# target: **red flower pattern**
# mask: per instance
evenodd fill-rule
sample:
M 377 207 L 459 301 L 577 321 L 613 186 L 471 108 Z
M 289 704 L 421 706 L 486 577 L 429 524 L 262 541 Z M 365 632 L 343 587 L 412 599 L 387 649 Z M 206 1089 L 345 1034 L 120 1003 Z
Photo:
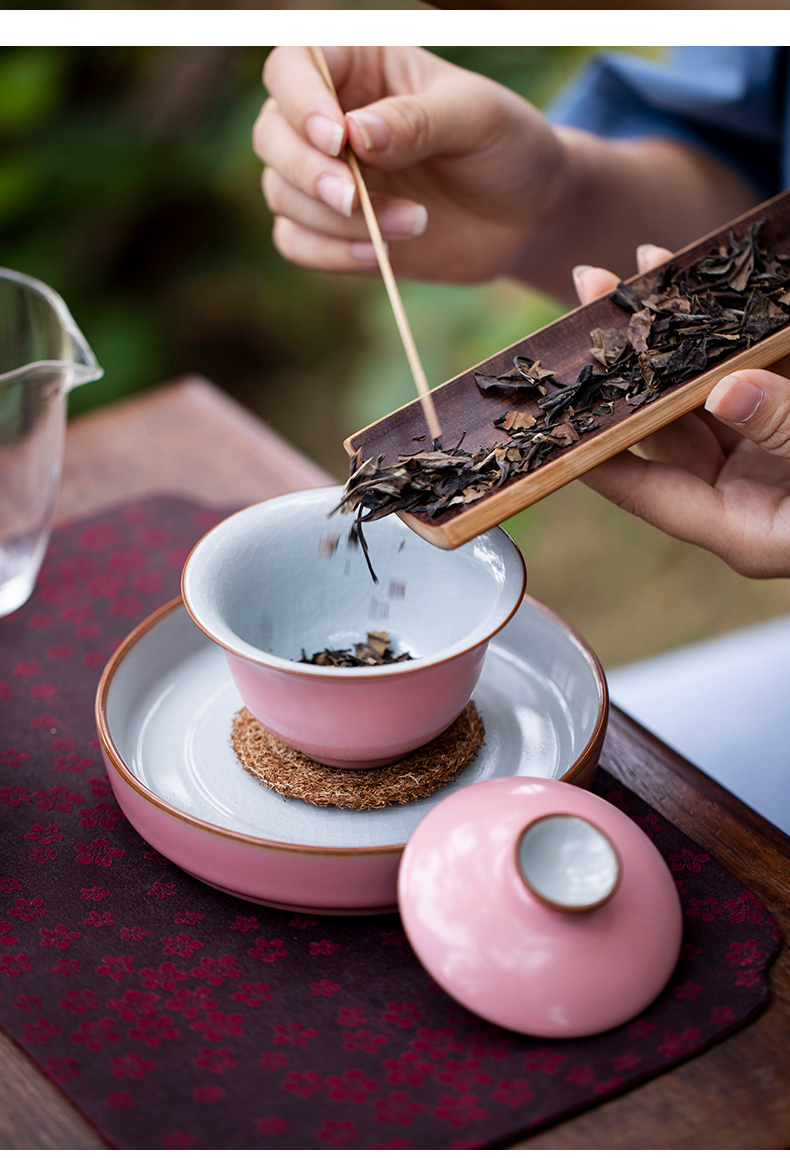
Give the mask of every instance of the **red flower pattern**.
M 211 1104 L 216 1104 L 222 1100 L 226 1095 L 226 1091 L 220 1087 L 212 1084 L 208 1084 L 203 1086 L 194 1088 L 192 1092 L 193 1099 L 197 1102 L 203 1102 Z
M 385 1011 L 382 1015 L 382 1020 L 402 1028 L 409 1028 L 423 1020 L 417 1004 L 413 1002 L 388 1002 Z
M 566 1079 L 568 1083 L 573 1085 L 584 1086 L 588 1085 L 594 1081 L 596 1076 L 595 1069 L 590 1066 L 576 1066 L 571 1069 Z
M 701 871 L 705 863 L 709 861 L 709 855 L 702 853 L 696 853 L 692 850 L 684 848 L 678 853 L 670 855 L 670 867 L 672 872 L 679 872 L 684 870 L 697 873 Z
M 79 793 L 71 791 L 66 785 L 58 785 L 48 790 L 40 790 L 33 793 L 33 798 L 36 802 L 36 807 L 41 810 L 49 811 L 53 809 L 57 811 L 67 813 L 72 811 L 74 805 L 83 801 L 84 797 Z
M 101 964 L 96 967 L 96 972 L 110 977 L 114 980 L 119 980 L 127 974 L 134 974 L 133 959 L 129 956 L 123 956 L 117 957 L 108 955 L 101 958 Z
M 311 994 L 314 996 L 335 996 L 343 988 L 337 983 L 328 979 L 324 979 L 316 982 L 311 982 L 310 987 Z
M 62 1008 L 77 1014 L 83 1014 L 89 1011 L 97 1008 L 98 1004 L 94 990 L 87 989 L 82 990 L 66 989 L 65 996 L 59 1003 Z
M 107 1096 L 107 1104 L 111 1109 L 123 1111 L 135 1108 L 136 1104 L 134 1097 L 126 1091 L 111 1091 Z
M 290 1092 L 304 1098 L 310 1097 L 322 1090 L 323 1086 L 322 1079 L 316 1071 L 306 1071 L 304 1072 L 290 1072 L 281 1084 L 283 1090 Z
M 729 921 L 737 923 L 749 922 L 754 923 L 761 923 L 764 915 L 764 907 L 751 891 L 746 890 L 741 893 L 737 899 L 730 899 L 724 902 L 724 908 L 729 911 Z
M 254 930 L 259 928 L 259 921 L 257 917 L 251 916 L 250 917 L 238 915 L 230 927 L 235 930 L 239 930 L 245 932 Z
M 69 930 L 67 926 L 59 924 L 54 929 L 46 928 L 42 928 L 39 930 L 41 938 L 40 944 L 45 947 L 54 946 L 61 949 L 66 949 L 70 948 L 72 942 L 81 939 L 82 934 L 74 930 Z
M 8 914 L 13 917 L 27 922 L 39 919 L 45 915 L 47 911 L 44 905 L 43 898 L 32 898 L 28 900 L 17 898 L 14 905 L 8 909 Z
M 238 1063 L 232 1051 L 225 1047 L 215 1048 L 203 1047 L 195 1060 L 195 1064 L 217 1074 L 225 1073 L 229 1069 L 237 1067 Z
M 99 912 L 95 910 L 91 912 L 89 917 L 85 919 L 84 924 L 95 927 L 108 926 L 113 926 L 115 923 L 111 912 Z
M 566 1054 L 555 1052 L 546 1046 L 538 1050 L 526 1053 L 526 1067 L 528 1071 L 552 1074 L 556 1073 L 566 1060 Z
M 224 980 L 241 976 L 241 970 L 235 967 L 236 957 L 231 955 L 225 955 L 218 959 L 211 957 L 202 957 L 199 965 L 191 969 L 191 975 L 206 981 L 209 985 L 216 986 L 222 984 Z
M 187 911 L 175 913 L 175 923 L 193 925 L 204 919 L 204 915 L 196 912 L 195 910 L 185 910 Z
M 74 1043 L 83 1045 L 90 1050 L 95 1052 L 103 1049 L 105 1045 L 119 1040 L 121 1035 L 114 1030 L 114 1020 L 108 1017 L 93 1022 L 88 1020 L 80 1022 L 78 1031 L 71 1034 L 71 1039 Z
M 474 1121 L 479 1121 L 484 1119 L 488 1116 L 486 1111 L 479 1105 L 478 1095 L 468 1094 L 457 1096 L 446 1094 L 441 1097 L 439 1106 L 433 1110 L 434 1117 L 445 1119 L 449 1124 L 457 1128 L 463 1127 Z
M 492 1096 L 494 1100 L 499 1101 L 512 1108 L 518 1107 L 533 1097 L 533 1093 L 529 1082 L 524 1079 L 506 1079 L 499 1082 Z
M 416 1087 L 423 1085 L 426 1078 L 434 1072 L 435 1066 L 426 1060 L 419 1054 L 413 1051 L 404 1051 L 398 1058 L 384 1059 L 384 1066 L 388 1081 L 394 1084 L 404 1084 Z
M 286 1044 L 297 1046 L 305 1046 L 309 1044 L 310 1040 L 318 1035 L 318 1030 L 311 1027 L 307 1028 L 296 1022 L 292 1021 L 286 1025 L 277 1025 L 274 1029 L 274 1042 L 279 1045 Z
M 175 955 L 185 958 L 190 958 L 194 955 L 195 951 L 203 947 L 204 943 L 194 939 L 187 933 L 177 934 L 176 938 L 168 937 L 162 937 L 163 953 L 170 956 Z
M 335 1101 L 348 1101 L 358 1104 L 366 1102 L 370 1093 L 379 1089 L 379 1082 L 367 1077 L 362 1069 L 347 1070 L 343 1075 L 329 1076 L 325 1079 L 329 1098 Z
M 381 1046 L 385 1045 L 389 1039 L 386 1035 L 376 1034 L 365 1028 L 347 1031 L 344 1035 L 343 1048 L 349 1051 L 361 1051 L 367 1053 L 377 1053 Z
M 334 1147 L 343 1147 L 354 1141 L 358 1136 L 357 1128 L 354 1122 L 350 1120 L 334 1120 L 330 1119 L 322 1122 L 320 1128 L 314 1133 L 317 1138 L 328 1145 Z
M 122 927 L 120 936 L 122 940 L 128 940 L 141 941 L 152 935 L 151 931 L 136 925 L 131 927 Z
M 282 939 L 265 940 L 258 938 L 255 943 L 255 947 L 248 950 L 249 956 L 259 958 L 269 963 L 275 962 L 278 958 L 288 956 L 288 951 L 284 948 Z
M 259 1118 L 255 1120 L 257 1132 L 263 1135 L 272 1136 L 278 1136 L 287 1132 L 290 1128 L 290 1124 L 280 1117 L 275 1115 L 265 1118 Z
M 663 1042 L 659 1047 L 659 1052 L 668 1058 L 676 1058 L 691 1052 L 697 1045 L 701 1031 L 694 1028 L 689 1028 L 679 1033 L 670 1031 L 665 1034 Z
M 23 1041 L 27 1043 L 47 1043 L 54 1037 L 61 1034 L 61 1028 L 52 1024 L 48 1019 L 43 1017 L 34 1022 L 25 1023 L 23 1027 Z
M 118 847 L 113 847 L 107 838 L 96 838 L 89 845 L 82 843 L 74 846 L 77 853 L 76 862 L 82 864 L 94 864 L 109 867 L 114 864 L 116 858 L 125 856 L 125 851 Z
M 194 1031 L 202 1033 L 207 1040 L 215 1042 L 220 1041 L 225 1037 L 231 1037 L 240 1036 L 243 1032 L 244 1015 L 239 1013 L 226 1013 L 219 1010 L 209 1011 L 205 1018 L 199 1019 L 190 1023 L 189 1028 Z
M 717 915 L 723 914 L 724 910 L 715 897 L 706 897 L 701 899 L 691 899 L 688 907 L 685 911 L 688 916 L 694 918 L 698 918 L 706 922 L 713 921 Z
M 338 949 L 339 945 L 327 940 L 322 940 L 317 942 L 311 942 L 309 951 L 311 955 L 323 955 L 328 956 Z
M 252 982 L 246 981 L 241 983 L 240 987 L 232 996 L 233 1000 L 247 1005 L 253 1008 L 257 1008 L 261 1006 L 263 1002 L 272 1000 L 272 995 L 269 986 L 263 982 Z
M 113 1075 L 117 1078 L 128 1078 L 132 1080 L 144 1080 L 149 1076 L 149 1072 L 155 1068 L 155 1063 L 142 1057 L 138 1052 L 132 1052 L 111 1059 Z
M 135 1040 L 139 1040 L 151 1048 L 159 1048 L 164 1040 L 174 1040 L 180 1037 L 180 1031 L 174 1026 L 172 1017 L 162 1014 L 152 1017 L 142 1017 L 138 1019 L 136 1025 L 129 1032 L 129 1037 Z

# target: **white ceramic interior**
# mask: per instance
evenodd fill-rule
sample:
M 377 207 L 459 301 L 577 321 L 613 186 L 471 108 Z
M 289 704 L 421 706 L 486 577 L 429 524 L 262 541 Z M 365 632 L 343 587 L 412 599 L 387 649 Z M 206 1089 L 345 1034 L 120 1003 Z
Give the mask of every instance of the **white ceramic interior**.
M 518 842 L 517 851 L 518 868 L 526 884 L 538 898 L 555 907 L 567 910 L 584 910 L 599 906 L 611 898 L 619 882 L 620 866 L 617 854 L 609 839 L 597 828 L 582 817 L 565 814 L 543 816 L 527 827 Z
M 413 666 L 427 666 L 469 649 L 494 634 L 515 611 L 525 588 L 525 568 L 517 547 L 499 527 L 452 552 L 438 550 L 407 529 L 395 515 L 365 525 L 364 532 L 379 583 L 373 582 L 361 549 L 347 542 L 354 517 L 330 513 L 340 500 L 343 488 L 331 487 L 291 493 L 242 510 L 219 524 L 200 541 L 187 562 L 183 578 L 184 601 L 201 629 L 227 649 L 255 662 L 305 674 L 305 665 L 298 662 L 303 649 L 308 656 L 325 648 L 347 648 L 365 639 L 368 631 L 387 630 L 396 652 L 407 651 L 416 658 Z M 392 668 L 350 669 L 307 669 L 318 678 L 378 678 L 391 672 Z

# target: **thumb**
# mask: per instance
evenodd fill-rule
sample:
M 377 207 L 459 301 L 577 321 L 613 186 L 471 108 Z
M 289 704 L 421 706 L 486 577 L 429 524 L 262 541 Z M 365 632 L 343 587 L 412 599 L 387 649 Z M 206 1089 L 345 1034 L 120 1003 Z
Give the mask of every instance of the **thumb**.
M 434 78 L 417 92 L 389 96 L 346 113 L 350 144 L 361 160 L 374 167 L 389 170 L 403 169 L 433 157 L 467 156 L 495 143 L 511 123 L 517 124 L 524 136 L 522 100 L 508 90 L 459 69 L 453 69 Z M 539 114 L 535 113 L 536 123 L 543 121 Z
M 745 437 L 771 454 L 790 460 L 790 380 L 768 370 L 741 370 L 725 377 L 713 388 L 705 404 L 705 409 L 721 422 L 735 429 Z
M 469 139 L 457 134 L 458 122 L 464 118 L 448 115 L 448 106 L 424 93 L 389 97 L 346 114 L 350 143 L 355 152 L 370 165 L 387 169 L 400 169 L 419 162 L 437 153 L 467 152 Z

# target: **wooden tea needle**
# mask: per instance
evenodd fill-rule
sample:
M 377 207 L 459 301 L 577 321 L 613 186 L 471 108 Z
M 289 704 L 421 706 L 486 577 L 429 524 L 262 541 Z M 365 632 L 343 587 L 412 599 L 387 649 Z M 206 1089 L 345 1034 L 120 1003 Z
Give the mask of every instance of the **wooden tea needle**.
M 431 437 L 436 443 L 441 437 L 441 429 L 427 380 L 393 272 L 369 194 L 356 157 L 348 145 L 345 154 L 358 191 L 361 207 L 408 361 L 414 380 Z M 337 93 L 321 46 L 312 46 L 309 51 L 331 94 L 337 99 Z

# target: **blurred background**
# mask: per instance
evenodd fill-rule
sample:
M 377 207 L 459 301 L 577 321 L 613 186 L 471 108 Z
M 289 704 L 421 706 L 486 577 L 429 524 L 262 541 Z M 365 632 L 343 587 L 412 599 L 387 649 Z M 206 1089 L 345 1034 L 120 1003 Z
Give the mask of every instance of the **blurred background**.
M 386 297 L 378 280 L 314 274 L 288 266 L 270 245 L 270 219 L 260 194 L 260 164 L 250 150 L 250 131 L 262 101 L 261 74 L 266 48 L 33 48 L 0 48 L 0 264 L 41 278 L 62 294 L 105 369 L 105 378 L 71 394 L 73 413 L 104 404 L 186 373 L 202 373 L 341 479 L 347 474 L 342 438 L 411 398 L 414 390 Z M 790 581 L 753 582 L 737 577 L 715 558 L 647 528 L 575 483 L 509 522 L 528 562 L 530 592 L 568 618 L 588 639 L 607 667 L 790 610 Z M 563 313 L 560 304 L 504 280 L 478 288 L 403 283 L 403 297 L 430 380 L 436 385 Z M 489 75 L 542 107 L 576 72 L 593 48 L 435 48 L 453 62 Z M 636 49 L 621 50 L 660 56 L 661 49 Z

